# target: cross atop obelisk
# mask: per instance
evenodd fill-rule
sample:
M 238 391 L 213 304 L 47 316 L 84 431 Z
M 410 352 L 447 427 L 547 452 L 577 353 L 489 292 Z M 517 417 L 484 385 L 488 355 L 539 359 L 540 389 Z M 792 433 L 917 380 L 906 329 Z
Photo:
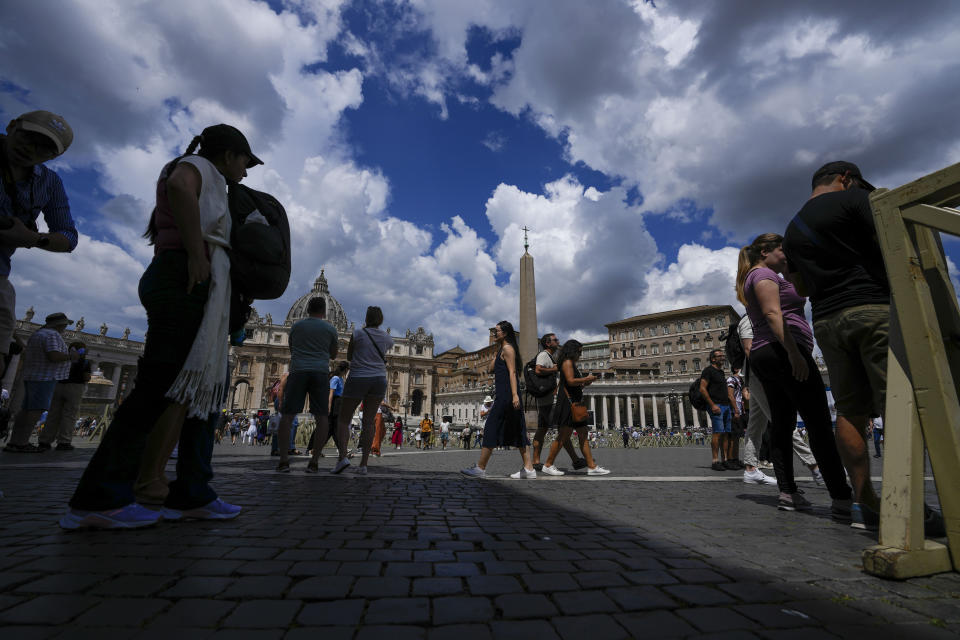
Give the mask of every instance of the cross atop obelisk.
M 526 361 L 535 356 L 538 351 L 538 336 L 534 268 L 534 259 L 529 253 L 528 228 L 524 225 L 524 247 L 525 251 L 520 262 L 519 320 L 519 345 L 522 358 Z

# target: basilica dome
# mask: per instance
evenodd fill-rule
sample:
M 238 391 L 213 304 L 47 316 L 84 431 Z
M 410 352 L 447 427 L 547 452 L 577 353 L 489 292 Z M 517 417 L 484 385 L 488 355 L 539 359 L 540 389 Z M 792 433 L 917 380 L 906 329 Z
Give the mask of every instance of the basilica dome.
M 333 324 L 339 333 L 343 334 L 349 332 L 349 323 L 340 303 L 330 294 L 328 284 L 322 269 L 321 273 L 315 281 L 312 290 L 298 299 L 291 307 L 286 318 L 286 324 L 290 325 L 299 320 L 307 317 L 306 309 L 310 299 L 319 296 L 326 299 L 326 320 Z

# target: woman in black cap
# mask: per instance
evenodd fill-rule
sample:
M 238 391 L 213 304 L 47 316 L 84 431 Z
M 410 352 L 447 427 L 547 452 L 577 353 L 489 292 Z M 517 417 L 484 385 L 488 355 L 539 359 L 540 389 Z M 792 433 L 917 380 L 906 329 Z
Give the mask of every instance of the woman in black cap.
M 185 153 L 164 167 L 157 182 L 156 203 L 145 236 L 154 246 L 154 258 L 139 282 L 139 295 L 147 313 L 148 329 L 134 389 L 118 410 L 99 447 L 87 467 L 60 525 L 64 528 L 131 528 L 151 525 L 163 518 L 229 519 L 239 514 L 241 508 L 221 501 L 208 483 L 213 476 L 211 466 L 213 434 L 226 385 L 230 288 L 228 248 L 231 222 L 227 202 L 227 182 L 240 182 L 252 167 L 260 164 L 240 130 L 221 124 L 209 127 L 193 139 Z M 162 469 L 179 438 L 177 479 L 167 488 Z M 134 485 L 139 472 L 138 493 L 160 500 L 166 493 L 163 510 L 149 510 L 136 503 Z

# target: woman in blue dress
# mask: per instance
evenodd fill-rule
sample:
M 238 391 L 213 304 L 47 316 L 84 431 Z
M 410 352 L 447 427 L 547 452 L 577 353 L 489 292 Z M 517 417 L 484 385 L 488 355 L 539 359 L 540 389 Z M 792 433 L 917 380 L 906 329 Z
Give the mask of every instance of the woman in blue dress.
M 495 378 L 495 399 L 484 426 L 480 460 L 473 466 L 461 471 L 465 476 L 482 478 L 486 476 L 486 467 L 494 448 L 503 446 L 518 447 L 524 466 L 510 477 L 520 479 L 531 479 L 536 477 L 528 450 L 529 442 L 519 392 L 519 372 L 523 369 L 514 329 L 509 321 L 500 321 L 492 331 L 499 349 L 491 365 Z

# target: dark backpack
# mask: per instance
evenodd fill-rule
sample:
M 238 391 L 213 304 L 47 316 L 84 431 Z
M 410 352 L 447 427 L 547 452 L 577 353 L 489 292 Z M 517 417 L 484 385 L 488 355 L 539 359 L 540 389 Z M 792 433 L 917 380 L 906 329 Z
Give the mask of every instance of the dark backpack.
M 725 342 L 725 353 L 727 361 L 733 369 L 742 370 L 745 362 L 745 351 L 739 335 L 738 324 L 735 323 L 728 326 L 726 334 L 721 334 L 720 340 Z
M 230 183 L 228 190 L 228 200 L 232 221 L 230 258 L 232 287 L 239 295 L 248 300 L 273 300 L 283 295 L 289 282 L 291 271 L 290 227 L 284 207 L 270 194 L 257 191 L 238 183 Z M 258 213 L 257 221 L 248 221 L 248 217 Z
M 700 390 L 700 382 L 703 377 L 699 377 L 691 383 L 688 392 L 688 396 L 691 404 L 696 410 L 707 411 L 710 406 L 706 399 L 703 396 Z
M 537 375 L 536 371 L 536 357 L 524 365 L 523 370 L 523 376 L 525 383 L 525 389 L 527 393 L 536 398 L 544 397 L 553 392 L 556 387 L 557 381 L 556 374 Z

